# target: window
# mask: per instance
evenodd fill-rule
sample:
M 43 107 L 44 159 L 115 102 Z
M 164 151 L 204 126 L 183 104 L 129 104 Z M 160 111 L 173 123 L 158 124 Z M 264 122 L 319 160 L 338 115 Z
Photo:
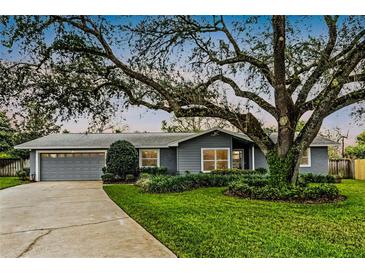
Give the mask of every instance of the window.
M 227 169 L 230 167 L 229 158 L 229 148 L 202 148 L 202 171 L 205 172 L 209 172 L 216 169 Z
M 304 153 L 300 161 L 300 167 L 310 167 L 311 165 L 311 152 L 309 147 Z
M 140 168 L 141 167 L 159 167 L 160 165 L 159 149 L 141 149 L 139 155 Z

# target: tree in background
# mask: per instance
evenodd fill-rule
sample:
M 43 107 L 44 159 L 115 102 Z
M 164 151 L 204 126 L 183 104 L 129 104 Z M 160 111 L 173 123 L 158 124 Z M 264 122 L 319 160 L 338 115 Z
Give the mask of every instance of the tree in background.
M 348 131 L 346 135 L 345 135 L 342 130 L 338 127 L 334 127 L 336 128 L 330 129 L 321 130 L 320 135 L 341 144 L 341 146 L 332 146 L 328 147 L 328 155 L 330 159 L 336 159 L 343 158 L 345 157 L 344 152 L 344 139 L 348 137 Z
M 111 116 L 107 117 L 97 117 L 93 119 L 92 120 L 89 124 L 89 126 L 87 129 L 87 133 L 103 133 L 107 132 L 116 133 L 120 133 L 128 131 L 129 127 L 127 124 L 122 124 L 124 123 L 124 119 L 120 119 L 122 120 L 118 122 L 112 122 L 111 117 Z
M 365 101 L 365 77 L 364 70 L 365 48 L 365 19 L 361 16 L 324 16 L 319 24 L 313 17 L 259 16 L 237 16 L 229 18 L 222 16 L 153 16 L 134 22 L 124 17 L 117 17 L 112 20 L 102 16 L 17 16 L 2 18 L 2 45 L 19 52 L 20 56 L 25 52 L 27 57 L 18 62 L 0 62 L 1 97 L 5 103 L 14 102 L 6 98 L 16 98 L 20 103 L 32 99 L 50 108 L 57 109 L 62 118 L 87 112 L 106 116 L 113 110 L 114 104 L 144 106 L 150 109 L 173 113 L 178 117 L 208 117 L 224 119 L 250 137 L 260 148 L 267 159 L 272 181 L 281 184 L 296 183 L 300 159 L 318 133 L 325 117 L 344 107 Z M 278 140 L 275 144 L 264 130 L 253 108 L 265 112 L 276 120 L 278 131 Z M 295 130 L 300 119 L 306 113 L 311 113 L 309 118 L 296 137 Z M 313 24 L 326 32 L 313 31 Z M 55 34 L 51 37 L 47 35 L 50 31 Z
M 46 108 L 40 107 L 38 104 L 32 103 L 27 106 L 22 112 L 15 115 L 13 119 L 14 128 L 13 141 L 15 145 L 30 141 L 53 133 L 59 133 L 61 129 L 61 125 L 57 125 L 57 119 L 55 116 L 54 111 Z M 15 150 L 13 149 L 9 151 L 13 156 L 23 158 L 29 158 L 29 150 Z
M 14 130 L 11 125 L 11 120 L 9 119 L 4 111 L 0 111 L 0 158 L 3 157 L 8 157 L 10 156 L 7 152 L 12 149 L 13 145 L 13 138 Z
M 356 139 L 356 144 L 353 146 L 347 146 L 345 152 L 348 157 L 352 158 L 365 159 L 365 131 L 362 132 L 362 133 L 358 135 Z
M 162 131 L 171 132 L 200 132 L 209 129 L 218 127 L 219 128 L 224 128 L 232 130 L 237 131 L 230 123 L 222 119 L 217 118 L 201 117 L 192 117 L 178 118 L 174 115 L 168 123 L 166 120 L 162 120 L 161 129 Z

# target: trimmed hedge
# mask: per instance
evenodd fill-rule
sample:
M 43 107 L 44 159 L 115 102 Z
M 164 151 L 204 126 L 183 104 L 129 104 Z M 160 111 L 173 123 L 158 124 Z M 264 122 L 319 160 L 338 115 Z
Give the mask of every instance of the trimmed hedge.
M 244 198 L 257 199 L 261 200 L 284 201 L 314 202 L 320 202 L 333 201 L 341 198 L 338 188 L 334 185 L 328 184 L 321 184 L 310 186 L 302 187 L 304 186 L 285 187 L 281 187 L 281 188 L 269 185 L 259 186 L 253 186 L 248 184 L 241 181 L 237 181 L 229 185 L 228 189 L 227 194 Z
M 250 186 L 254 186 L 261 187 L 269 184 L 270 182 L 269 178 L 267 175 L 257 174 L 248 174 L 250 175 L 245 175 L 237 176 L 236 180 L 235 181 L 236 183 L 240 182 L 238 183 L 246 184 Z
M 141 187 L 143 191 L 153 193 L 180 192 L 195 189 L 201 187 L 214 187 L 227 186 L 231 182 L 238 178 L 236 175 L 224 175 L 212 174 L 200 173 L 198 174 L 190 174 L 178 176 L 166 176 L 162 175 L 150 176 L 147 175 L 143 176 L 138 180 L 137 185 Z
M 153 175 L 165 175 L 169 172 L 168 171 L 166 167 L 141 167 L 140 169 L 140 173 L 145 173 Z
M 210 175 L 211 174 L 228 175 L 244 175 L 259 174 L 263 174 L 267 173 L 267 170 L 263 168 L 259 168 L 255 170 L 246 170 L 231 168 L 233 169 L 220 169 L 211 171 Z

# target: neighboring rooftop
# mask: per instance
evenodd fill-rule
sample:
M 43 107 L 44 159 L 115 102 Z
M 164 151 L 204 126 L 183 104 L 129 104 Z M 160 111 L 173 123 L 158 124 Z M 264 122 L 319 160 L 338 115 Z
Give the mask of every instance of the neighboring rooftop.
M 313 141 L 311 144 L 311 146 L 336 146 L 340 144 L 336 142 L 324 137 L 320 135 L 318 135 Z M 278 136 L 277 133 L 272 133 L 270 136 L 271 139 L 275 144 L 277 141 Z
M 220 131 L 242 139 L 247 141 L 251 141 L 245 134 L 233 132 L 223 129 L 216 128 L 197 133 L 172 133 L 160 132 L 138 133 L 107 133 L 93 134 L 77 133 L 57 134 L 53 134 L 36 139 L 16 146 L 17 149 L 108 149 L 113 142 L 120 140 L 125 140 L 130 142 L 137 148 L 161 148 L 165 147 L 178 146 L 179 143 L 213 131 Z M 317 136 L 311 146 L 326 146 L 337 145 L 339 144 L 321 136 Z M 270 138 L 276 143 L 277 135 L 273 134 Z

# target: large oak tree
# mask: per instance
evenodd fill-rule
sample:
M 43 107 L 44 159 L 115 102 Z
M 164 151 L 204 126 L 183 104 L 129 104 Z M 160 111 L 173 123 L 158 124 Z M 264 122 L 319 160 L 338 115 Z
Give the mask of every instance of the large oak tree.
M 35 100 L 48 107 L 57 109 L 61 117 L 69 117 L 86 112 L 98 116 L 109 115 L 116 105 L 142 105 L 151 109 L 172 112 L 178 117 L 211 117 L 224 119 L 248 135 L 260 148 L 267 157 L 272 178 L 279 183 L 296 182 L 300 157 L 318 133 L 324 118 L 336 111 L 349 105 L 363 103 L 365 99 L 364 79 L 365 37 L 365 26 L 364 17 L 340 17 L 336 16 L 312 17 L 295 17 L 275 16 L 269 17 L 177 16 L 148 17 L 143 19 L 126 17 L 64 16 L 17 16 L 3 18 L 2 36 L 4 45 L 19 52 L 18 59 L 1 62 L 1 96 L 7 104 Z M 277 120 L 278 140 L 275 144 L 264 131 L 258 117 L 257 109 Z M 310 118 L 296 137 L 295 130 L 298 122 L 306 114 Z

